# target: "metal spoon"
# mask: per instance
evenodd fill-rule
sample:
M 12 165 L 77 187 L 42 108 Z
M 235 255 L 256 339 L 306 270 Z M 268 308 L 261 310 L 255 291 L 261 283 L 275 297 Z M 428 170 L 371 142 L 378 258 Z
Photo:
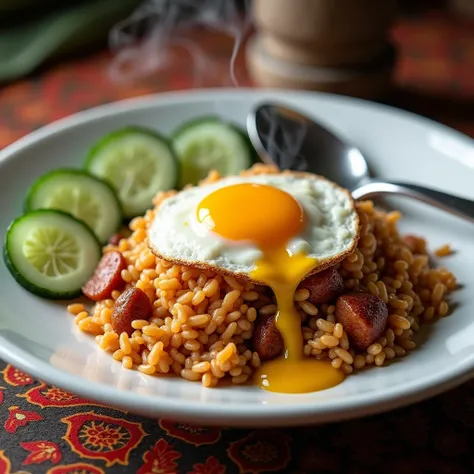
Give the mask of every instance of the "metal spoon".
M 370 177 L 368 165 L 362 153 L 355 147 L 343 141 L 325 127 L 299 112 L 282 105 L 271 103 L 264 103 L 254 107 L 247 117 L 247 129 L 251 142 L 264 163 L 278 165 L 280 169 L 287 169 L 312 172 L 323 176 L 350 190 L 355 199 L 371 198 L 386 194 L 394 194 L 412 198 L 468 220 L 474 223 L 474 201 L 469 200 L 415 184 L 374 179 Z

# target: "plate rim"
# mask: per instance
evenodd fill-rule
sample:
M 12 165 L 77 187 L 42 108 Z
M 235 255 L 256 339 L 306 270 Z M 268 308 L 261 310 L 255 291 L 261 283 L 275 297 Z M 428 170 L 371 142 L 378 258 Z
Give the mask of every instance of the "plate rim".
M 474 376 L 474 353 L 452 369 L 447 368 L 442 372 L 403 384 L 396 390 L 390 389 L 378 390 L 376 396 L 369 393 L 353 396 L 347 400 L 339 398 L 334 403 L 329 400 L 290 404 L 240 404 L 230 412 L 228 404 L 203 403 L 158 395 L 146 395 L 121 390 L 99 382 L 82 383 L 85 379 L 72 374 L 45 362 L 28 353 L 18 353 L 19 348 L 0 335 L 0 358 L 43 381 L 94 401 L 148 416 L 169 417 L 175 420 L 211 425 L 254 426 L 291 426 L 303 424 L 339 421 L 373 414 L 408 405 L 436 395 L 467 381 Z M 168 104 L 235 99 L 243 95 L 252 100 L 273 98 L 279 101 L 291 103 L 294 97 L 314 99 L 322 98 L 334 103 L 347 104 L 397 115 L 408 121 L 415 121 L 430 128 L 443 131 L 458 140 L 462 140 L 474 149 L 474 140 L 460 131 L 420 115 L 389 105 L 333 94 L 285 89 L 210 88 L 184 91 L 163 92 L 115 101 L 84 110 L 47 124 L 17 140 L 0 151 L 0 168 L 7 161 L 15 159 L 17 153 L 52 135 L 58 134 L 83 123 L 129 110 L 151 109 Z
M 296 97 L 321 98 L 337 103 L 347 103 L 354 106 L 358 106 L 376 110 L 382 112 L 389 110 L 394 114 L 446 132 L 467 143 L 474 148 L 474 139 L 463 132 L 424 116 L 389 104 L 384 104 L 364 99 L 332 93 L 279 88 L 269 89 L 248 88 L 211 88 L 161 92 L 113 101 L 85 109 L 58 119 L 42 126 L 18 139 L 0 151 L 0 165 L 16 152 L 50 135 L 59 133 L 66 129 L 87 121 L 93 120 L 102 116 L 108 116 L 130 107 L 136 109 L 152 108 L 157 101 L 173 103 L 186 102 L 193 100 L 213 100 L 230 96 L 237 96 L 242 95 L 259 97 L 264 100 L 276 95 L 278 100 L 291 102 L 292 96 Z
M 238 409 L 228 411 L 228 404 L 202 404 L 178 398 L 175 399 L 159 395 L 145 395 L 127 391 L 122 391 L 99 382 L 94 382 L 61 370 L 29 354 L 18 355 L 14 354 L 10 356 L 6 348 L 13 345 L 0 336 L 0 357 L 8 363 L 33 376 L 40 381 L 53 385 L 94 402 L 102 404 L 112 409 L 117 408 L 150 417 L 164 417 L 183 422 L 204 424 L 208 426 L 263 427 L 293 426 L 343 421 L 377 414 L 425 400 L 469 381 L 474 375 L 474 353 L 454 370 L 446 369 L 443 372 L 403 384 L 397 389 L 386 388 L 375 396 L 369 392 L 353 396 L 347 400 L 339 397 L 335 404 L 328 400 L 294 404 L 263 404 L 253 405 L 249 403 L 238 405 Z

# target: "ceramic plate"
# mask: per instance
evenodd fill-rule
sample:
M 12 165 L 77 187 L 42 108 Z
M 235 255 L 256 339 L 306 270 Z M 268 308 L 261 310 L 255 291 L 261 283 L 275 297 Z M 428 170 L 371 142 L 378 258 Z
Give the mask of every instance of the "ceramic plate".
M 340 385 L 330 390 L 300 395 L 284 395 L 267 392 L 255 387 L 231 387 L 204 390 L 199 384 L 178 379 L 150 377 L 124 369 L 107 354 L 98 349 L 93 338 L 77 331 L 63 304 L 37 298 L 23 290 L 11 277 L 2 262 L 0 269 L 1 294 L 0 317 L 0 357 L 38 378 L 88 398 L 141 414 L 203 424 L 268 426 L 326 422 L 361 416 L 394 408 L 432 396 L 467 380 L 474 368 L 474 286 L 472 270 L 474 266 L 473 225 L 421 204 L 399 199 L 392 203 L 403 211 L 402 231 L 428 236 L 431 249 L 449 242 L 457 252 L 442 263 L 453 271 L 464 286 L 454 296 L 457 308 L 453 314 L 435 325 L 426 327 L 420 338 L 420 346 L 408 356 L 386 367 L 371 369 L 349 377 Z M 273 98 L 293 105 L 331 126 L 344 138 L 350 140 L 366 154 L 373 172 L 377 176 L 418 182 L 474 199 L 474 145 L 470 139 L 450 129 L 420 117 L 395 109 L 358 100 L 312 93 L 280 91 L 225 90 L 221 89 L 159 95 L 115 103 L 78 114 L 45 127 L 11 145 L 0 153 L 0 232 L 3 236 L 9 222 L 21 213 L 25 190 L 37 176 L 56 167 L 81 165 L 87 146 L 104 134 L 116 128 L 131 124 L 153 127 L 166 133 L 185 120 L 204 114 L 216 114 L 244 125 L 247 112 L 257 100 Z

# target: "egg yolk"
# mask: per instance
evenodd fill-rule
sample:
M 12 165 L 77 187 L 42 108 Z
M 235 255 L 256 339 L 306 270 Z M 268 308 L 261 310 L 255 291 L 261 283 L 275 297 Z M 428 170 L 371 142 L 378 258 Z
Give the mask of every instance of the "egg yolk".
M 304 213 L 300 204 L 289 194 L 277 188 L 266 185 L 245 183 L 228 186 L 219 189 L 205 197 L 199 204 L 197 212 L 198 220 L 210 230 L 224 238 L 233 241 L 251 241 L 262 249 L 272 248 L 279 245 L 283 245 L 293 236 L 298 234 L 304 228 Z
M 300 253 L 292 255 L 286 248 L 289 240 L 301 232 L 305 225 L 304 211 L 299 202 L 289 194 L 277 188 L 267 185 L 244 183 L 220 188 L 204 198 L 199 205 L 197 211 L 197 219 L 210 230 L 224 238 L 236 242 L 249 241 L 255 244 L 262 252 L 262 258 L 256 262 L 255 268 L 250 275 L 254 279 L 270 286 L 275 294 L 278 308 L 275 321 L 284 341 L 284 353 L 280 358 L 263 363 L 255 375 L 257 384 L 263 388 L 271 391 L 289 393 L 303 393 L 329 388 L 343 381 L 344 376 L 341 371 L 333 368 L 329 362 L 306 358 L 303 353 L 303 340 L 301 328 L 301 317 L 294 305 L 294 293 L 301 280 L 313 269 L 317 266 L 317 260 Z

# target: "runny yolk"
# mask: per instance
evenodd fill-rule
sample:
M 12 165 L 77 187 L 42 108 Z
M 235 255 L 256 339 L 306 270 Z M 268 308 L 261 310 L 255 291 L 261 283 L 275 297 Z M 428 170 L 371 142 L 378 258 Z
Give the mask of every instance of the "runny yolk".
M 226 239 L 237 242 L 249 241 L 253 243 L 262 251 L 263 255 L 250 275 L 254 279 L 270 286 L 276 297 L 278 309 L 275 320 L 284 342 L 284 353 L 280 358 L 263 363 L 255 375 L 256 383 L 263 388 L 274 392 L 293 393 L 303 393 L 329 388 L 342 382 L 344 375 L 340 370 L 333 368 L 329 362 L 306 358 L 303 353 L 303 341 L 301 327 L 301 318 L 294 306 L 294 294 L 299 283 L 317 264 L 317 260 L 310 258 L 303 254 L 290 254 L 286 249 L 288 241 L 303 230 L 305 223 L 304 212 L 300 204 L 289 194 L 275 187 L 257 184 L 243 183 L 220 188 L 204 198 L 199 205 L 197 211 L 197 219 L 212 231 Z
M 245 183 L 224 187 L 209 194 L 200 202 L 197 212 L 198 220 L 221 237 L 233 241 L 251 241 L 261 249 L 273 248 L 280 245 L 284 245 L 292 236 L 297 235 L 304 225 L 304 214 L 301 205 L 291 196 L 280 189 L 265 185 Z
M 343 382 L 344 374 L 340 370 L 333 368 L 330 362 L 307 358 L 303 354 L 303 340 L 301 328 L 301 318 L 294 306 L 294 294 L 299 283 L 316 265 L 317 261 L 302 254 L 290 255 L 284 246 L 274 250 L 265 251 L 262 259 L 257 262 L 256 268 L 250 275 L 256 280 L 264 282 L 271 287 L 276 297 L 278 309 L 275 320 L 277 327 L 283 338 L 285 349 L 283 356 L 277 359 L 263 363 L 256 373 L 257 383 L 262 387 L 273 392 L 297 393 L 310 392 L 329 388 Z

